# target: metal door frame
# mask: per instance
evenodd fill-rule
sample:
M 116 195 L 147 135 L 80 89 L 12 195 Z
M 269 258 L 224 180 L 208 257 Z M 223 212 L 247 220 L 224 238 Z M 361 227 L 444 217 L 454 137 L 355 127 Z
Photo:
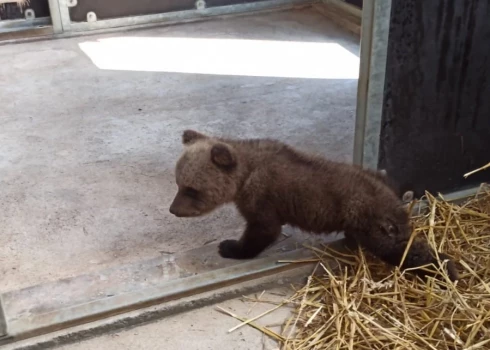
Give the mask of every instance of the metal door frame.
M 362 20 L 360 62 L 360 73 L 358 87 L 356 115 L 353 159 L 354 163 L 370 169 L 378 169 L 379 145 L 384 98 L 385 78 L 391 11 L 391 0 L 364 0 Z

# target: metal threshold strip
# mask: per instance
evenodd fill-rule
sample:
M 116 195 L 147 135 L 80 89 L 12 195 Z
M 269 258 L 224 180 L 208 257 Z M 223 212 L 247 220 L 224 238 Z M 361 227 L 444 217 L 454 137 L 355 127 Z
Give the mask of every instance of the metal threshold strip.
M 290 239 L 286 245 L 279 243 L 272 256 L 246 261 L 236 261 L 217 258 L 216 246 L 207 246 L 183 253 L 179 256 L 165 256 L 125 266 L 120 266 L 95 273 L 61 280 L 6 293 L 0 296 L 4 315 L 0 315 L 0 346 L 44 334 L 106 318 L 155 305 L 164 303 L 234 285 L 240 283 L 304 267 L 302 263 L 278 263 L 279 260 L 299 260 L 311 257 L 312 253 L 304 249 L 297 249 L 298 242 Z M 214 269 L 208 266 L 198 266 L 201 258 L 208 256 L 204 260 L 214 258 L 223 260 L 220 267 Z M 286 252 L 277 254 L 277 250 Z

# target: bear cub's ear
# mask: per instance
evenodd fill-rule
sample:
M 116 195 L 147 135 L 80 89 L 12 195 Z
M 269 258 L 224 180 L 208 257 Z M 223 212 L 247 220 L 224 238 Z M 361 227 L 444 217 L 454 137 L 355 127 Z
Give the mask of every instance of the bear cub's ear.
M 236 157 L 233 150 L 228 146 L 222 143 L 214 144 L 211 150 L 211 159 L 213 163 L 219 167 L 224 169 L 229 170 L 233 169 L 236 165 Z
M 208 138 L 207 136 L 203 134 L 193 130 L 186 130 L 183 132 L 182 139 L 182 143 L 185 145 L 189 145 L 200 139 L 204 139 Z

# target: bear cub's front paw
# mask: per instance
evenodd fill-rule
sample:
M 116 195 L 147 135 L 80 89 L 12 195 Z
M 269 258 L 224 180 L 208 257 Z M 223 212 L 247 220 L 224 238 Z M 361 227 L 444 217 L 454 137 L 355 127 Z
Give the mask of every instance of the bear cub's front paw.
M 239 241 L 237 240 L 223 240 L 219 245 L 219 252 L 220 256 L 224 258 L 239 259 L 243 259 L 242 255 L 241 245 Z

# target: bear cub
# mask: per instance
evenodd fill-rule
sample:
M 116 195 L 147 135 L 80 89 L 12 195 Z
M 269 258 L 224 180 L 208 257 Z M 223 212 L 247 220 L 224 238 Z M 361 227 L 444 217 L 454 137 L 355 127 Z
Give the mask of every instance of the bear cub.
M 185 130 L 182 139 L 185 149 L 176 166 L 176 180 L 178 191 L 170 207 L 170 212 L 178 217 L 194 217 L 206 214 L 226 203 L 234 203 L 246 222 L 246 227 L 240 240 L 223 240 L 219 246 L 219 253 L 223 258 L 246 259 L 255 257 L 275 241 L 280 234 L 283 225 L 288 224 L 312 233 L 327 233 L 344 231 L 348 246 L 360 245 L 389 264 L 396 265 L 400 263 L 411 234 L 411 227 L 408 213 L 400 199 L 389 185 L 386 175 L 380 172 L 366 170 L 353 165 L 335 162 L 299 151 L 279 141 L 267 139 L 236 140 L 208 136 L 193 130 Z M 438 266 L 437 259 L 425 240 L 415 238 L 401 268 L 413 268 L 429 264 Z M 447 260 L 448 275 L 453 282 L 458 276 L 454 263 L 447 255 L 439 253 L 440 259 Z M 416 272 L 425 275 L 431 274 L 421 269 Z

